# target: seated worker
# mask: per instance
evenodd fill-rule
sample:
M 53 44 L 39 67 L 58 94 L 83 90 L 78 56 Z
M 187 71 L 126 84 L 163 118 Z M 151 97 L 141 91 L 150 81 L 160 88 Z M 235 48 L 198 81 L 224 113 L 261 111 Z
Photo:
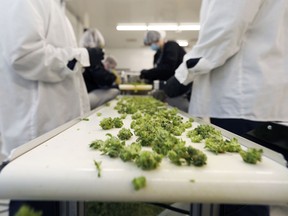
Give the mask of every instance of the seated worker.
M 107 56 L 109 57 L 106 57 L 103 63 L 104 67 L 106 70 L 112 72 L 116 77 L 116 81 L 115 79 L 114 85 L 119 86 L 117 85 L 121 84 L 121 78 L 116 70 L 117 62 L 115 58 L 111 56 Z
M 99 64 L 92 67 L 85 68 L 83 75 L 86 86 L 88 93 L 90 104 L 91 110 L 99 106 L 116 97 L 120 92 L 119 90 L 112 87 L 117 77 L 111 72 L 106 69 L 101 61 Z M 96 48 L 103 49 L 105 44 L 104 38 L 100 32 L 96 29 L 88 29 L 84 32 L 80 42 L 80 46 L 87 48 Z
M 144 44 L 151 47 L 151 49 L 156 51 L 154 58 L 154 68 L 147 70 L 142 70 L 139 78 L 148 80 L 148 83 L 151 83 L 155 80 L 166 81 L 175 74 L 175 71 L 181 63 L 186 52 L 177 42 L 173 41 L 165 41 L 165 32 L 155 31 L 148 31 L 144 38 Z M 171 94 L 168 98 L 161 89 L 165 88 L 162 81 L 160 85 L 160 90 L 153 91 L 152 94 L 157 99 L 167 102 L 171 106 L 176 107 L 184 112 L 188 112 L 189 101 L 190 97 L 191 85 L 185 86 L 181 89 L 182 94 L 180 96 Z M 173 91 L 173 88 L 170 90 Z

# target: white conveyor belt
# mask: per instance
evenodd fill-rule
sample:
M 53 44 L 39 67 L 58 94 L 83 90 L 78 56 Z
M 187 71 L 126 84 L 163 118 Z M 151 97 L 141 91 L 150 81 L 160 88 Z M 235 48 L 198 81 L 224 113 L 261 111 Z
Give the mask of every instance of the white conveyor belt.
M 179 167 L 172 164 L 165 158 L 158 169 L 151 171 L 143 171 L 130 162 L 125 163 L 118 159 L 113 159 L 89 148 L 89 144 L 96 139 L 106 139 L 105 133 L 117 134 L 120 129 L 102 130 L 98 123 L 104 118 L 120 116 L 113 108 L 117 101 L 113 100 L 110 106 L 103 106 L 88 114 L 89 121 L 84 121 L 79 118 L 29 143 L 22 146 L 10 157 L 10 162 L 0 171 L 0 199 L 62 200 L 122 201 L 177 202 L 212 203 L 288 204 L 288 170 L 285 166 L 285 162 L 282 156 L 263 147 L 266 156 L 262 156 L 262 161 L 256 165 L 244 163 L 239 154 L 229 153 L 216 155 L 204 149 L 204 143 L 192 143 L 193 147 L 201 150 L 208 156 L 207 165 L 202 167 L 188 166 Z M 132 179 L 144 175 L 147 180 L 147 187 L 136 192 L 131 184 Z M 99 179 L 93 160 L 102 162 L 102 173 Z M 260 147 L 256 144 L 236 136 L 243 146 Z M 124 127 L 128 128 L 132 119 L 128 115 L 124 122 Z M 224 136 L 230 138 L 235 135 L 224 131 Z M 191 143 L 184 133 L 183 139 Z M 24 153 L 22 153 L 34 146 L 38 146 Z M 99 117 L 97 113 L 103 113 Z M 200 123 L 193 123 L 194 126 Z

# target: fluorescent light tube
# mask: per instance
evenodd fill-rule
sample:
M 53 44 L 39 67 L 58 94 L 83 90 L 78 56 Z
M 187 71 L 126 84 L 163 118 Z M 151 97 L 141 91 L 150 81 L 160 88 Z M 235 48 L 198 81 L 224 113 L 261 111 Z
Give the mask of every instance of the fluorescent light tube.
M 121 24 L 117 25 L 116 29 L 119 31 L 146 31 L 147 29 L 147 28 L 146 24 Z
M 200 29 L 200 24 L 196 24 L 196 23 L 194 24 L 181 24 L 178 26 L 178 30 L 181 31 L 199 31 Z
M 149 30 L 158 30 L 173 31 L 177 31 L 178 29 L 178 25 L 175 23 L 150 23 L 147 28 Z
M 184 23 L 179 25 L 176 23 L 151 23 L 147 25 L 148 24 L 142 23 L 134 23 L 128 24 L 124 23 L 126 24 L 118 24 L 116 28 L 119 31 L 141 31 L 154 30 L 173 31 L 199 31 L 200 29 L 200 24 L 195 23 Z

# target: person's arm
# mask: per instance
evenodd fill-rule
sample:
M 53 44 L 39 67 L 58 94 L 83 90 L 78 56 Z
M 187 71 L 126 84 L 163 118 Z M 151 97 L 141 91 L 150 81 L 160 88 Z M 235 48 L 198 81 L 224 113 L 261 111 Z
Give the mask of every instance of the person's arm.
M 115 81 L 116 80 L 116 76 L 112 73 L 111 72 L 106 70 L 103 66 L 104 65 L 102 65 L 95 68 L 92 67 L 86 68 L 87 71 L 88 69 L 91 76 L 92 81 L 95 85 L 100 86 L 104 86 L 108 87 L 112 86 L 112 85 Z
M 174 75 L 175 70 L 176 69 L 172 70 L 169 68 L 165 70 L 163 69 L 155 68 L 151 68 L 153 69 L 143 70 L 142 69 L 141 74 L 140 78 L 149 80 L 153 81 L 154 80 L 166 80 L 172 76 Z
M 169 78 L 163 88 L 163 90 L 166 95 L 167 96 L 171 98 L 176 97 L 182 95 L 191 91 L 192 87 L 192 83 L 185 85 L 181 84 L 174 76 L 170 78 Z
M 144 71 L 142 77 L 147 79 L 150 80 L 166 80 L 173 76 L 178 65 L 177 64 L 179 60 L 179 46 L 175 43 L 177 42 L 167 42 L 164 47 L 163 54 L 160 61 L 156 67 L 148 70 Z
M 87 50 L 83 48 L 61 47 L 63 45 L 55 46 L 51 44 L 46 40 L 47 34 L 55 34 L 59 33 L 59 37 L 61 37 L 61 32 L 48 32 L 48 25 L 52 25 L 53 22 L 50 23 L 50 16 L 54 16 L 58 11 L 53 11 L 55 2 L 44 0 L 40 2 L 35 0 L 19 0 L 13 2 L 13 7 L 9 7 L 10 11 L 10 16 L 6 19 L 14 20 L 13 25 L 6 29 L 8 32 L 9 38 L 6 48 L 8 59 L 7 59 L 16 73 L 25 79 L 32 80 L 37 80 L 45 82 L 58 82 L 62 80 L 67 76 L 73 73 L 67 66 L 68 62 L 74 58 L 83 64 L 83 66 L 89 66 L 89 56 Z M 58 20 L 65 25 L 67 21 L 63 14 L 63 20 Z
M 245 33 L 249 30 L 249 26 L 253 23 L 258 11 L 264 0 L 234 0 L 230 1 L 222 0 L 212 0 L 204 5 L 202 9 L 205 17 L 201 17 L 201 28 L 198 41 L 191 51 L 185 55 L 183 63 L 178 67 L 175 73 L 175 76 L 180 83 L 185 84 L 191 83 L 194 79 L 195 76 L 207 73 L 216 68 L 224 64 L 231 57 L 239 51 L 244 38 Z

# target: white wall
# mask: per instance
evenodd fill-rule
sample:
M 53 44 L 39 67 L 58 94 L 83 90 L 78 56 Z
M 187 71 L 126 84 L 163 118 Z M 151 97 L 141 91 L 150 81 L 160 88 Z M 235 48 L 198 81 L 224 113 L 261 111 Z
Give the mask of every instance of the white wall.
M 152 51 L 149 47 L 144 47 L 142 48 L 137 48 L 133 49 L 129 48 L 121 49 L 112 49 L 106 48 L 105 51 L 105 56 L 110 56 L 110 55 L 116 58 L 118 65 L 117 63 L 117 68 L 121 69 L 125 69 L 138 72 L 142 70 L 143 69 L 149 69 L 153 67 L 153 57 L 155 53 L 156 52 Z M 66 10 L 66 14 L 72 25 L 75 32 L 77 38 L 77 42 L 79 42 L 79 38 L 80 38 L 83 32 L 83 25 L 77 17 L 72 14 L 69 10 Z
M 143 69 L 148 69 L 153 67 L 153 57 L 155 52 L 153 51 L 149 48 L 140 48 L 138 49 L 105 49 L 105 54 L 106 56 L 110 56 L 110 55 L 116 58 L 118 65 L 117 63 L 117 68 L 126 69 L 128 69 L 132 71 L 140 71 Z
M 1 135 L 0 133 L 0 165 L 1 163 L 6 157 L 3 155 L 2 156 L 1 150 L 2 148 Z
M 143 69 L 149 69 L 153 67 L 153 57 L 156 51 L 152 51 L 149 47 L 144 47 L 146 48 L 131 49 L 125 48 L 127 49 L 105 49 L 105 55 L 107 56 L 111 55 L 111 56 L 115 57 L 118 63 L 117 68 L 124 69 L 129 69 L 132 71 L 140 71 Z M 190 47 L 185 49 L 187 53 L 188 52 L 192 49 Z
M 118 49 L 105 49 L 105 56 L 110 56 L 110 55 L 116 58 L 118 65 L 117 63 L 117 68 L 122 69 L 127 69 L 131 71 L 140 71 L 143 69 L 149 69 L 153 67 L 153 57 L 155 52 L 150 49 L 149 47 L 142 47 L 144 48 L 130 49 L 132 48 Z M 78 43 L 83 31 L 83 23 L 73 14 L 66 8 L 66 14 L 72 25 L 76 35 L 77 41 Z
M 83 33 L 83 27 L 84 29 L 83 25 L 77 17 L 73 15 L 70 11 L 66 9 L 65 12 L 66 15 L 71 23 L 75 33 L 77 41 L 78 44 L 80 39 L 80 38 Z

